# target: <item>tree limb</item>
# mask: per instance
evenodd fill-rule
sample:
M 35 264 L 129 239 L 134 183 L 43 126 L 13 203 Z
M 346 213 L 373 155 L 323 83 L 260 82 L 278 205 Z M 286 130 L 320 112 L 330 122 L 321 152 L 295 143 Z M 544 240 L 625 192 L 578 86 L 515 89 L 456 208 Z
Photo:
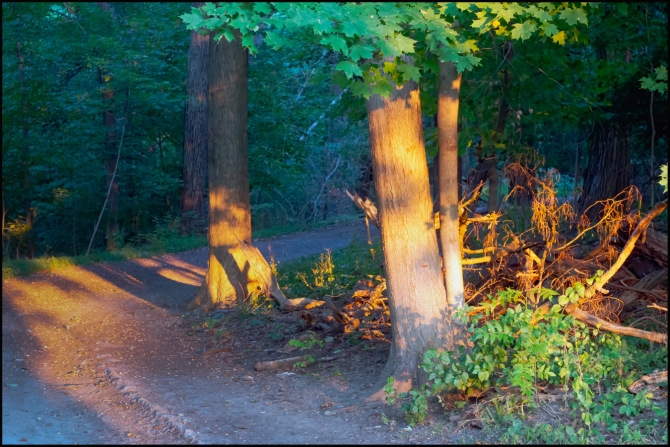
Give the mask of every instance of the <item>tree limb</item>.
M 576 307 L 569 309 L 566 305 L 566 311 L 578 320 L 596 327 L 602 329 L 619 334 L 632 336 L 649 340 L 654 342 L 663 343 L 667 345 L 668 341 L 668 335 L 654 332 L 645 331 L 629 327 L 622 326 L 611 323 L 594 316 Z

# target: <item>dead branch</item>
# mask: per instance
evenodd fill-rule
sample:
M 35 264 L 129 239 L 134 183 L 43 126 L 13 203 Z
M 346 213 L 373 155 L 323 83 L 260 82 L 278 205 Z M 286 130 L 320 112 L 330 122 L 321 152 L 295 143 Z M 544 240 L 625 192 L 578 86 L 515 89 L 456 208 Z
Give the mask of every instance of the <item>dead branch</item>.
M 655 206 L 637 225 L 623 248 L 616 261 L 608 271 L 606 272 L 585 291 L 584 297 L 580 301 L 582 302 L 591 298 L 606 284 L 623 265 L 625 261 L 632 252 L 636 242 L 653 219 L 661 213 L 667 206 L 667 198 Z
M 271 361 L 261 362 L 256 363 L 254 367 L 256 371 L 264 371 L 290 369 L 295 367 L 296 363 L 301 363 L 305 366 L 309 366 L 313 364 L 327 362 L 346 357 L 346 354 L 343 353 L 331 356 L 326 356 L 319 358 L 315 358 L 309 355 L 304 355 Z
M 374 223 L 377 228 L 381 228 L 378 219 L 378 212 L 376 207 L 372 201 L 366 197 L 364 201 L 356 192 L 352 193 L 345 189 L 345 192 L 349 197 L 358 207 L 362 209 L 368 219 L 369 219 Z
M 668 335 L 654 332 L 645 331 L 633 328 L 617 325 L 598 318 L 576 307 L 568 308 L 571 306 L 566 306 L 566 311 L 577 319 L 583 322 L 604 330 L 624 335 L 632 336 L 649 340 L 654 342 L 663 343 L 667 345 L 668 341 Z
M 658 372 L 644 376 L 639 380 L 635 382 L 628 387 L 628 391 L 634 394 L 637 394 L 645 389 L 647 386 L 661 384 L 659 383 L 667 382 L 668 376 L 668 372 L 667 370 Z
M 324 297 L 324 301 L 327 305 L 333 312 L 335 319 L 341 324 L 346 326 L 346 325 L 351 323 L 349 316 L 339 310 L 334 304 L 328 297 Z
M 230 352 L 232 348 L 228 347 L 216 347 L 218 348 L 213 348 L 206 351 L 199 355 L 202 357 L 205 357 L 211 355 L 223 352 Z
M 667 312 L 668 310 L 667 308 L 659 306 L 655 303 L 647 306 L 648 308 L 652 308 L 660 310 Z

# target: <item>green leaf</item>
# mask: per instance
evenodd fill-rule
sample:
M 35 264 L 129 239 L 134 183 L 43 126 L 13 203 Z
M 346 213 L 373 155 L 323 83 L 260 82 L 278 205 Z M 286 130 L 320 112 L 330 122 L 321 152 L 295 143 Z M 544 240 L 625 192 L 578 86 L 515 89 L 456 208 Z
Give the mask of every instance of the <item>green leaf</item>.
M 460 56 L 456 64 L 458 73 L 461 73 L 474 67 L 479 65 L 481 58 L 475 56 L 471 54 L 466 54 L 468 55 Z
M 314 32 L 318 35 L 325 34 L 323 33 L 330 34 L 332 31 L 333 26 L 331 20 L 323 19 L 317 19 L 317 23 L 314 24 L 313 28 Z
M 375 83 L 372 88 L 373 94 L 378 94 L 383 97 L 387 97 L 393 90 L 393 85 L 387 80 L 382 78 Z
M 421 73 L 419 68 L 415 66 L 408 64 L 404 64 L 399 67 L 399 71 L 403 74 L 403 80 L 407 80 L 412 79 L 417 82 L 419 82 L 421 77 Z
M 395 46 L 401 53 L 406 54 L 413 53 L 414 49 L 415 40 L 400 34 L 395 37 Z
M 531 37 L 532 33 L 536 31 L 537 27 L 535 23 L 531 21 L 524 21 L 523 23 L 519 24 L 520 23 L 514 24 L 514 28 L 511 33 L 512 39 L 517 39 L 526 40 Z
M 348 55 L 348 49 L 346 41 L 342 38 L 336 35 L 332 35 L 324 38 L 319 43 L 330 46 L 333 50 L 342 52 L 345 56 Z
M 249 51 L 251 55 L 255 55 L 259 52 L 254 42 L 254 37 L 252 34 L 248 34 L 244 36 L 243 36 L 241 40 L 244 47 L 249 49 Z
M 567 295 L 560 295 L 558 299 L 558 304 L 561 306 L 565 306 L 570 301 Z
M 349 61 L 342 61 L 335 66 L 336 70 L 342 70 L 347 76 L 350 80 L 354 75 L 362 76 L 362 72 L 360 68 L 356 63 Z
M 255 2 L 253 8 L 255 11 L 264 14 L 271 14 L 272 12 L 272 7 L 266 2 Z
M 199 25 L 204 21 L 201 12 L 194 12 L 190 13 L 186 13 L 180 16 L 179 16 L 186 25 L 187 23 L 187 30 L 193 30 L 199 28 Z
M 265 34 L 265 41 L 275 49 L 278 49 L 282 47 L 285 43 L 284 39 L 278 34 L 274 32 L 268 30 Z
M 667 81 L 667 69 L 665 66 L 661 65 L 655 69 L 656 76 L 656 80 L 659 81 L 663 81 L 663 80 Z
M 367 99 L 371 96 L 371 90 L 369 85 L 362 81 L 358 80 L 350 83 L 350 89 L 353 95 Z
M 646 89 L 644 90 L 654 91 L 656 88 L 655 81 L 648 77 L 643 77 L 641 80 L 641 88 Z
M 587 25 L 588 21 L 585 12 L 581 9 L 575 9 L 565 8 L 559 15 L 560 19 L 564 20 L 567 24 L 572 26 L 577 24 L 578 22 Z
M 557 27 L 552 23 L 547 22 L 542 25 L 542 30 L 544 34 L 550 37 L 555 35 L 559 32 Z
M 438 52 L 440 61 L 443 62 L 454 62 L 454 63 L 458 62 L 460 58 L 458 53 L 454 47 L 448 46 L 444 46 L 439 48 Z
M 374 50 L 374 46 L 357 44 L 351 47 L 349 56 L 354 62 L 362 58 L 364 59 L 371 58 Z

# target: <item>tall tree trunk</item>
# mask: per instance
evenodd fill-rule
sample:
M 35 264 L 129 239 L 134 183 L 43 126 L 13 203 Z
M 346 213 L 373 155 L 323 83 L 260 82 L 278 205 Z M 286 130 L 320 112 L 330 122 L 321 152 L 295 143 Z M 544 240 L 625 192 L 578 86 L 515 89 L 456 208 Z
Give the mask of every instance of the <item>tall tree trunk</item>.
M 108 217 L 106 230 L 107 250 L 114 250 L 118 248 L 115 237 L 119 230 L 118 215 L 118 181 L 114 173 L 116 169 L 117 156 L 116 139 L 116 118 L 114 114 L 114 90 L 111 86 L 111 74 L 103 73 L 102 67 L 98 67 L 98 78 L 99 84 L 106 86 L 103 92 L 103 105 L 107 110 L 103 110 L 103 123 L 107 130 L 105 141 L 106 155 L 105 166 L 107 174 L 107 188 L 112 182 L 110 195 L 108 200 L 110 209 Z M 110 17 L 113 21 L 113 11 L 109 2 L 98 2 L 98 6 L 103 10 L 110 13 Z
M 457 126 L 461 78 L 453 62 L 439 62 L 440 72 L 438 94 L 438 138 L 439 186 L 440 236 L 447 301 L 451 312 L 464 306 L 464 287 L 461 263 L 461 249 L 460 245 L 458 205 L 459 199 L 459 182 L 458 131 Z
M 207 124 L 208 112 L 207 104 L 210 57 L 210 35 L 200 35 L 197 31 L 192 31 L 188 56 L 188 79 L 187 90 L 188 98 L 185 111 L 184 144 L 183 151 L 183 185 L 180 197 L 180 212 L 182 216 L 182 231 L 195 229 L 201 232 L 204 228 L 206 209 L 205 192 L 206 194 L 208 128 Z M 187 213 L 197 214 L 197 219 L 183 217 Z M 201 7 L 205 2 L 193 2 L 192 7 Z
M 389 358 L 381 378 L 394 376 L 396 390 L 406 391 L 412 387 L 422 355 L 429 348 L 452 348 L 455 342 L 451 329 L 451 314 L 447 305 L 432 214 L 432 204 L 424 144 L 418 84 L 412 81 L 394 90 L 387 99 L 374 94 L 367 102 L 370 143 L 379 218 L 392 328 L 392 343 Z M 370 399 L 383 399 L 383 391 L 377 391 Z
M 488 211 L 489 213 L 497 211 L 499 207 L 499 177 L 497 167 L 497 159 L 495 155 L 495 149 L 493 149 L 491 157 L 487 158 L 485 162 L 486 175 L 489 182 Z M 503 90 L 500 101 L 495 130 L 494 139 L 495 144 L 500 142 L 500 137 L 504 134 L 507 117 L 509 113 L 509 105 L 506 100 L 507 92 L 511 83 L 511 77 L 506 68 L 503 72 Z M 503 57 L 511 64 L 514 54 L 513 41 L 508 41 L 503 47 Z
M 239 245 L 251 242 L 250 196 L 248 176 L 247 119 L 247 84 L 248 61 L 247 50 L 242 47 L 240 38 L 237 34 L 235 40 L 229 43 L 224 37 L 218 43 L 211 39 L 209 80 L 208 117 L 209 139 L 208 143 L 209 197 L 209 267 L 201 289 L 190 304 L 189 309 L 201 306 L 208 311 L 216 305 L 233 305 L 241 301 L 250 293 L 255 292 L 258 286 L 254 280 L 254 267 Z
M 30 156 L 29 133 L 27 117 L 28 113 L 28 105 L 24 80 L 25 76 L 24 65 L 24 57 L 21 42 L 21 31 L 16 8 L 16 2 L 13 6 L 15 16 L 17 16 L 16 29 L 16 39 L 18 63 L 20 94 L 22 106 L 22 113 L 23 165 L 24 201 L 25 223 L 28 228 L 32 227 L 33 221 L 33 217 L 31 205 L 30 170 Z M 31 237 L 29 251 L 32 258 L 34 254 L 34 244 Z
M 590 144 L 591 149 L 588 164 L 583 177 L 583 190 L 580 211 L 582 213 L 593 204 L 598 201 L 613 197 L 620 192 L 630 184 L 630 137 L 626 124 L 610 124 L 605 126 L 597 125 L 592 134 Z M 587 215 L 592 221 L 603 208 L 601 206 L 594 206 L 589 209 Z

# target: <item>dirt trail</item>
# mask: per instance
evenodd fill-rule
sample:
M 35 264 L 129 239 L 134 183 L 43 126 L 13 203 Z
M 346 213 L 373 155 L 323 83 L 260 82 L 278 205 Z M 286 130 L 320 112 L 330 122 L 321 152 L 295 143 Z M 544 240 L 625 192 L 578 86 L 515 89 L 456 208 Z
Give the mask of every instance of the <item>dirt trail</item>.
M 345 361 L 351 364 L 377 364 L 347 375 L 325 373 L 338 365 L 318 365 L 297 373 L 260 373 L 253 371 L 253 355 L 273 355 L 258 348 L 261 339 L 230 340 L 231 352 L 202 357 L 202 345 L 189 336 L 180 315 L 204 277 L 207 258 L 205 249 L 127 262 L 71 268 L 3 281 L 2 301 L 3 373 L 3 443 L 334 443 L 406 442 L 415 440 L 409 432 L 390 432 L 380 421 L 380 414 L 337 404 L 364 395 L 383 366 L 384 352 L 359 350 Z M 345 246 L 355 237 L 365 240 L 365 226 L 361 220 L 324 229 L 254 242 L 267 258 L 271 252 L 278 262 Z M 431 441 L 443 442 L 447 439 L 441 433 Z

